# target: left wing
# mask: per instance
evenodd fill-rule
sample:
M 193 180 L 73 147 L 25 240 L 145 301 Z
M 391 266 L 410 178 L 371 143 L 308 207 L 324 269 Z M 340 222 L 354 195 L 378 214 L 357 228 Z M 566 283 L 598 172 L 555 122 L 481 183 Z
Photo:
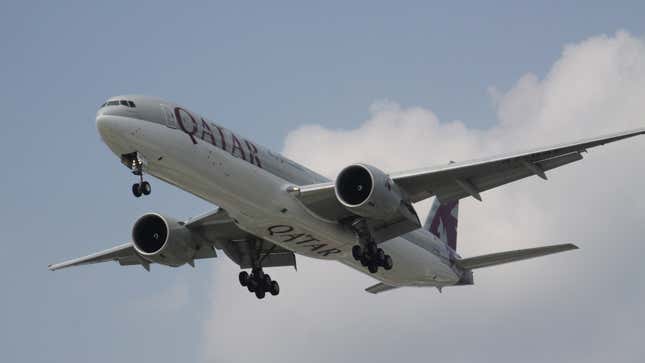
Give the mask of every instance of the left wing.
M 443 204 L 471 196 L 481 201 L 481 192 L 534 175 L 546 180 L 546 171 L 583 159 L 582 153 L 591 148 L 635 136 L 645 134 L 645 128 L 635 130 L 524 152 L 480 160 L 449 164 L 441 167 L 433 167 L 390 174 L 391 179 L 405 192 L 413 203 L 436 195 Z M 336 200 L 333 181 L 319 184 L 297 187 L 290 189 L 303 204 L 317 215 L 330 220 L 341 220 L 351 214 Z
M 260 239 L 253 235 L 240 229 L 226 211 L 220 208 L 190 219 L 183 224 L 199 241 L 200 246 L 193 259 L 216 258 L 215 249 L 221 249 L 236 263 L 242 268 L 250 268 L 259 261 L 263 267 L 288 266 L 297 266 L 294 253 L 265 240 Z M 148 271 L 152 262 L 148 261 L 138 254 L 131 241 L 97 253 L 47 266 L 51 271 L 69 267 L 111 261 L 115 261 L 122 265 L 141 265 Z
M 124 265 L 143 264 L 145 268 L 149 269 L 149 262 L 147 262 L 137 254 L 131 242 L 130 242 L 116 246 L 106 250 L 83 257 L 70 260 L 56 264 L 52 264 L 48 266 L 49 270 L 56 270 L 73 266 L 105 262 L 108 261 L 114 261 L 119 262 L 120 265 Z

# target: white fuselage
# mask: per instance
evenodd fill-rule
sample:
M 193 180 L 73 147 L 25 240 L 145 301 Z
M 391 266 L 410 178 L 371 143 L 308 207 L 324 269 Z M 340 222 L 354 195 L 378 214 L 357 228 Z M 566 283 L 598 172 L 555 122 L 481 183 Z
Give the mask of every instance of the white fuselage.
M 442 286 L 455 284 L 460 279 L 460 272 L 451 265 L 454 252 L 430 233 L 421 229 L 378 245 L 394 260 L 394 267 L 388 271 L 381 269 L 373 275 L 351 257 L 351 249 L 357 242 L 356 233 L 338 222 L 322 220 L 307 209 L 296 198 L 286 191 L 289 186 L 319 183 L 327 179 L 278 154 L 261 147 L 179 106 L 162 100 L 140 96 L 128 96 L 138 105 L 131 109 L 101 108 L 97 115 L 97 126 L 103 140 L 118 157 L 135 151 L 143 156 L 145 172 L 225 209 L 241 229 L 301 255 L 319 259 L 335 260 L 367 274 L 387 284 L 395 286 Z

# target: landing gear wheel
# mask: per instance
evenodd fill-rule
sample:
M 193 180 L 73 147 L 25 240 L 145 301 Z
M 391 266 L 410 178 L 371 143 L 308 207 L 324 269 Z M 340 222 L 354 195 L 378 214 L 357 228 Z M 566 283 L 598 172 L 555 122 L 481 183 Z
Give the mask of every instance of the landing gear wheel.
M 384 260 L 383 266 L 385 269 L 386 270 L 391 270 L 393 266 L 393 261 L 390 255 L 385 255 Z
M 258 290 L 258 286 L 257 281 L 253 278 L 249 278 L 248 282 L 247 283 L 247 287 L 248 291 L 252 293 Z
M 151 192 L 151 187 L 149 183 L 150 182 L 144 181 L 141 184 L 140 188 L 143 195 L 149 195 Z
M 280 290 L 279 285 L 277 281 L 273 281 L 271 282 L 270 291 L 271 295 L 276 296 L 279 294 Z
M 243 271 L 239 273 L 239 281 L 241 285 L 241 286 L 246 287 L 249 281 L 249 276 L 248 272 L 244 271 Z
M 369 263 L 369 257 L 368 259 L 367 255 L 362 255 L 360 259 L 361 265 L 367 267 Z
M 132 192 L 135 197 L 141 197 L 142 193 L 142 189 L 139 183 L 136 183 L 132 185 Z
M 376 255 L 376 260 L 379 265 L 383 266 L 384 263 L 385 255 L 384 251 L 380 248 L 378 248 Z
M 263 281 L 263 286 L 265 291 L 270 291 L 271 285 L 272 285 L 272 281 L 269 275 L 265 273 Z
M 363 254 L 363 250 L 361 246 L 360 245 L 356 245 L 352 247 L 352 255 L 355 260 L 360 261 Z
M 378 267 L 374 262 L 370 262 L 368 266 L 368 269 L 370 273 L 376 273 L 378 271 Z
M 376 254 L 378 249 L 377 244 L 372 242 L 367 244 L 367 250 L 368 254 L 372 255 L 372 256 Z
M 263 299 L 265 296 L 265 291 L 263 289 L 259 289 L 255 291 L 255 294 L 258 299 Z

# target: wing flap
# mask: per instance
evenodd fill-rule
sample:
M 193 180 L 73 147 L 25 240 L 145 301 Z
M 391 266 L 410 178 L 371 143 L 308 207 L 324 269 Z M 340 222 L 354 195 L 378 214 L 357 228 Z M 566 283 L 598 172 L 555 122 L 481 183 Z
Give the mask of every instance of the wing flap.
M 461 269 L 468 270 L 493 266 L 508 263 L 534 258 L 571 250 L 578 249 L 577 245 L 571 244 L 562 244 L 550 246 L 511 251 L 490 254 L 458 260 L 454 263 Z

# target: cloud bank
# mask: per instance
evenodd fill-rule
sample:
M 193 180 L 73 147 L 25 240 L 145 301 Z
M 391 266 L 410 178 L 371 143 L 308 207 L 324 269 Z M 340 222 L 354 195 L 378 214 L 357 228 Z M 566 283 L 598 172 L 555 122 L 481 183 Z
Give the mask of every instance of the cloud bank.
M 645 331 L 645 274 L 642 269 L 645 204 L 645 196 L 640 192 L 645 184 L 645 137 L 591 149 L 582 161 L 548 173 L 548 183 L 534 177 L 483 194 L 483 204 L 467 198 L 460 209 L 458 249 L 463 256 L 563 242 L 577 242 L 581 250 L 545 258 L 475 271 L 475 287 L 446 288 L 442 295 L 431 289 L 406 288 L 373 297 L 362 291 L 374 281 L 341 265 L 300 258 L 298 274 L 288 269 L 268 270 L 281 283 L 282 295 L 260 302 L 236 284 L 237 267 L 221 258 L 216 265 L 217 283 L 212 296 L 212 310 L 204 326 L 204 360 L 211 362 L 249 362 L 261 360 L 287 362 L 343 362 L 440 361 L 445 362 L 500 361 L 542 362 L 548 360 L 575 362 L 640 361 L 645 351 L 640 339 Z M 645 41 L 623 31 L 611 36 L 598 36 L 566 47 L 543 80 L 532 74 L 523 75 L 509 91 L 489 90 L 499 118 L 494 126 L 483 130 L 470 128 L 467 122 L 439 120 L 432 110 L 416 107 L 404 108 L 389 100 L 371 105 L 369 119 L 356 129 L 331 130 L 319 125 L 306 125 L 288 134 L 283 154 L 331 177 L 350 162 L 367 162 L 389 172 L 494 155 L 645 126 Z M 421 215 L 428 211 L 428 202 L 417 205 Z

